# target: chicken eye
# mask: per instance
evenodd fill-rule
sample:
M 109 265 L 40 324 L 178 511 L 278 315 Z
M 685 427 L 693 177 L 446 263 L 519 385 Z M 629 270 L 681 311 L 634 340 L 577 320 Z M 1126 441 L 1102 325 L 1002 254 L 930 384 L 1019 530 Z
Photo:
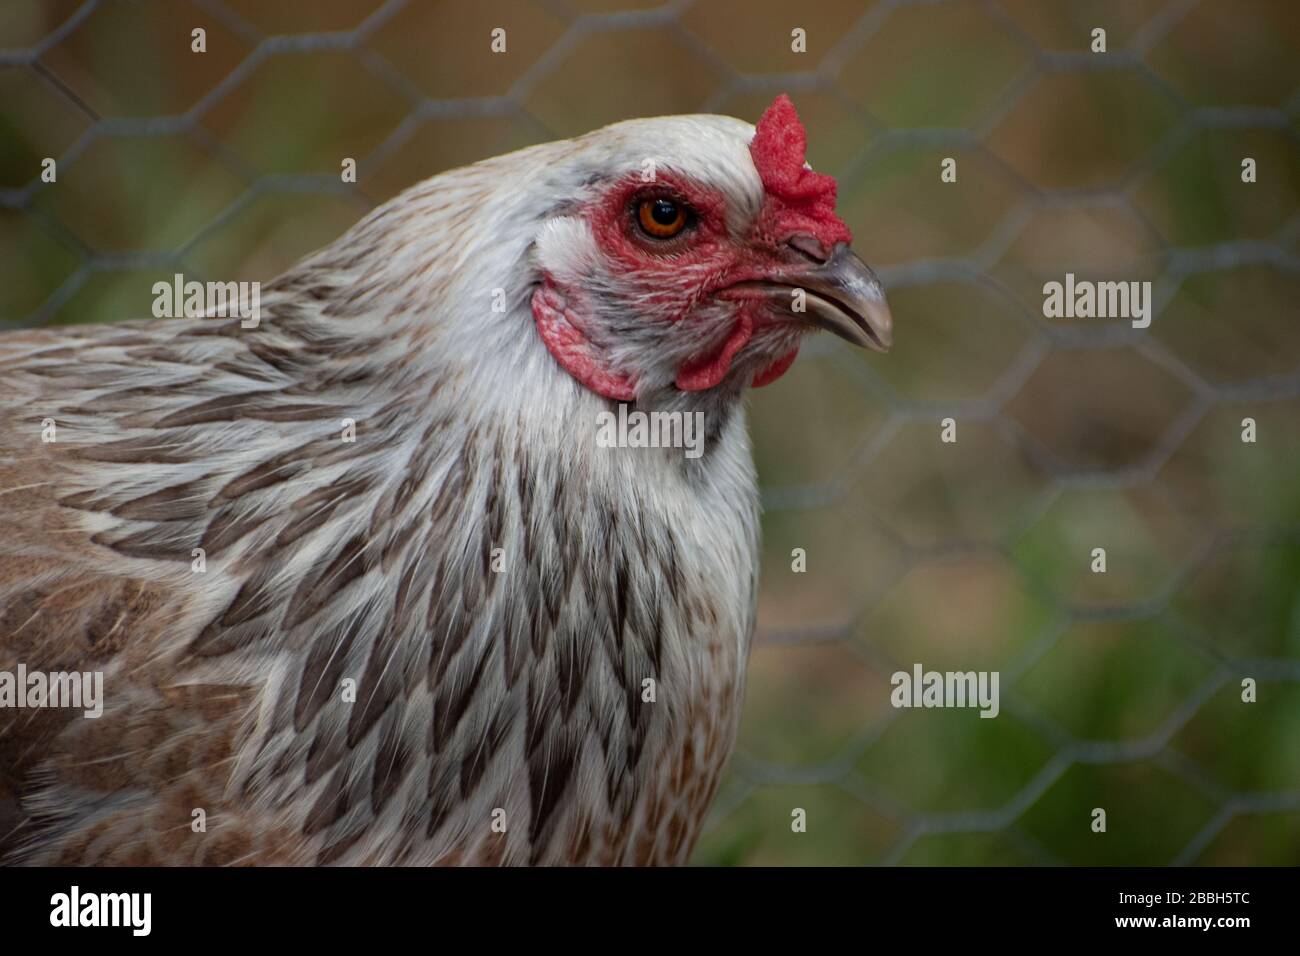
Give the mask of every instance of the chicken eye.
M 638 207 L 637 217 L 640 228 L 649 236 L 658 239 L 667 239 L 678 235 L 687 224 L 688 216 L 683 205 L 668 198 L 655 198 L 641 201 Z

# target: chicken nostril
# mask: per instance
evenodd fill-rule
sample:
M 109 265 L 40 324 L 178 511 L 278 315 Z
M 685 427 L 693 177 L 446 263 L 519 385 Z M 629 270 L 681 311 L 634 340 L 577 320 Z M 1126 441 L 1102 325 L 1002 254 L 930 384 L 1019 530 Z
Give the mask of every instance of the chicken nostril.
M 807 234 L 797 234 L 788 239 L 788 244 L 818 264 L 828 262 L 829 254 L 822 243 L 814 236 Z

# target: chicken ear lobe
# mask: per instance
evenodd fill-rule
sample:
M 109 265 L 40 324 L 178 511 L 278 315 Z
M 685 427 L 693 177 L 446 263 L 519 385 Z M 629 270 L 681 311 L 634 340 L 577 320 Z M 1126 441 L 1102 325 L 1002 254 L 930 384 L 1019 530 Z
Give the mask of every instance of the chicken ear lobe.
M 570 317 L 568 306 L 564 296 L 548 280 L 535 290 L 531 304 L 539 336 L 557 362 L 578 382 L 597 394 L 616 401 L 633 401 L 636 397 L 635 383 L 631 376 L 608 369 L 601 362 L 596 348 Z

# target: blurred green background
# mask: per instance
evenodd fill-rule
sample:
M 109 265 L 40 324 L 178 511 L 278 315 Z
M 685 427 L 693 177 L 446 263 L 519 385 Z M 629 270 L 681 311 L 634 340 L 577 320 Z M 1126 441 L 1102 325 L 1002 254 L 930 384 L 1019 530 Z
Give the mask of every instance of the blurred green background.
M 791 93 L 809 130 L 811 163 L 839 178 L 842 213 L 891 292 L 897 345 L 883 357 L 816 340 L 781 384 L 754 393 L 752 423 L 767 509 L 760 624 L 739 748 L 695 860 L 707 864 L 1300 864 L 1300 5 L 1286 0 L 970 0 L 899 2 L 548 0 L 505 2 L 6 0 L 0 7 L 0 326 L 114 321 L 148 315 L 156 277 L 268 279 L 410 184 L 463 163 L 633 116 L 705 111 L 755 118 L 778 91 Z M 1069 272 L 1081 278 L 1153 281 L 1157 316 L 1145 332 L 1117 320 L 1044 320 L 1041 285 Z M 999 670 L 1003 713 L 993 721 L 969 711 L 892 709 L 889 675 L 916 662 L 932 670 Z M 39 182 L 42 158 L 58 159 L 57 184 Z M 340 183 L 342 158 L 358 160 L 358 183 Z M 1093 547 L 1107 549 L 1107 573 L 1089 572 Z M 492 28 L 507 29 L 507 53 L 489 51 Z M 957 443 L 939 442 L 940 420 L 957 421 Z M 1106 29 L 1108 53 L 1089 52 L 1093 28 Z M 1240 701 L 1242 678 L 1258 681 L 1258 703 Z M 957 183 L 939 182 L 944 157 L 957 159 Z M 1092 808 L 1107 809 L 1107 833 L 1090 831 Z M 1258 182 L 1241 182 L 1242 157 L 1256 159 Z M 207 53 L 189 51 L 193 28 L 206 29 Z M 807 810 L 807 833 L 791 832 L 792 809 Z M 1244 417 L 1256 419 L 1258 442 L 1240 441 Z M 791 549 L 806 549 L 807 572 L 791 571 Z M 806 30 L 807 52 L 791 52 L 792 29 Z

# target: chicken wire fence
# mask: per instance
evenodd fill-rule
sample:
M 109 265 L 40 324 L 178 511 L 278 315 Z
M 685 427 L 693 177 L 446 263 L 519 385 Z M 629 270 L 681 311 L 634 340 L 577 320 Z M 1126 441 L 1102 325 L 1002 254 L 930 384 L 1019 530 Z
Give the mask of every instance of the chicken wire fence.
M 1289 491 L 1254 490 L 1283 501 L 1248 528 L 1161 480 L 1180 451 L 1212 420 L 1239 430 L 1238 418 L 1272 416 L 1267 441 L 1295 441 L 1300 372 L 1268 362 L 1235 377 L 1207 373 L 1207 355 L 1238 344 L 1218 341 L 1188 351 L 1156 334 L 1190 283 L 1238 269 L 1295 279 L 1300 226 L 1291 193 L 1265 233 L 1182 244 L 1139 197 L 1144 183 L 1203 138 L 1263 132 L 1282 143 L 1282 160 L 1295 180 L 1297 90 L 1277 90 L 1276 106 L 1204 104 L 1148 65 L 1149 54 L 1214 0 L 1077 5 L 1069 15 L 1083 39 L 1072 49 L 1054 49 L 1007 3 L 885 2 L 837 5 L 836 29 L 809 30 L 812 67 L 759 71 L 723 43 L 714 24 L 743 17 L 787 47 L 802 19 L 818 20 L 820 10 L 726 4 L 716 15 L 687 0 L 634 10 L 599 10 L 599 2 L 529 4 L 554 28 L 499 94 L 434 97 L 374 42 L 381 31 L 416 13 L 455 21 L 477 5 L 360 2 L 350 26 L 301 33 L 263 23 L 255 5 L 209 0 L 167 5 L 168 14 L 235 38 L 246 52 L 187 109 L 168 115 L 102 115 L 49 56 L 112 3 L 89 0 L 19 46 L 0 34 L 0 69 L 20 72 L 77 114 L 80 131 L 55 155 L 59 180 L 45 183 L 36 167 L 0 191 L 0 209 L 26 231 L 72 255 L 72 268 L 44 295 L 7 302 L 3 320 L 18 327 L 55 323 L 94 293 L 94 279 L 107 273 L 156 270 L 196 273 L 191 253 L 269 194 L 328 195 L 373 207 L 366 171 L 381 167 L 431 123 L 499 119 L 529 142 L 571 133 L 553 118 L 567 115 L 561 93 L 539 101 L 538 88 L 570 68 L 575 52 L 610 36 L 667 45 L 708 82 L 672 111 L 732 112 L 780 92 L 814 102 L 849 143 L 836 170 L 845 200 L 904 156 L 925 157 L 928 196 L 943 197 L 938 159 L 958 157 L 958 181 L 981 169 L 1013 198 L 965 248 L 906 247 L 878 269 L 895 302 L 898 344 L 906 349 L 911 313 L 899 303 L 953 285 L 996 300 L 999 319 L 1017 330 L 1002 367 L 965 395 L 932 395 L 890 377 L 889 357 L 867 363 L 826 341 L 807 346 L 804 359 L 843 383 L 871 410 L 872 426 L 842 442 L 848 453 L 822 471 L 764 484 L 766 522 L 793 522 L 826 509 L 892 552 L 892 572 L 853 591 L 843 615 L 761 614 L 756 656 L 777 654 L 750 692 L 759 727 L 744 733 L 700 854 L 708 862 L 964 862 L 952 843 L 918 856 L 918 846 L 948 836 L 988 836 L 1000 847 L 987 860 L 1047 863 L 1105 861 L 1052 838 L 1063 827 L 1088 833 L 1092 810 L 1130 778 L 1067 787 L 1066 809 L 1033 822 L 1034 807 L 1079 767 L 1152 766 L 1172 800 L 1195 803 L 1166 839 L 1119 860 L 1194 863 L 1239 818 L 1262 814 L 1300 820 L 1300 782 L 1218 772 L 1176 743 L 1220 695 L 1235 694 L 1243 676 L 1274 688 L 1300 684 L 1295 619 L 1259 647 L 1235 648 L 1178 603 L 1204 569 L 1241 556 L 1267 580 L 1260 600 L 1288 606 L 1296 563 L 1275 574 L 1258 556 L 1300 541 Z M 889 707 L 863 708 L 815 757 L 764 752 L 769 728 L 800 721 L 782 697 L 782 648 L 835 648 L 830 657 L 815 657 L 806 689 L 831 670 L 871 674 L 848 692 L 883 699 L 880 678 L 911 667 L 917 657 L 871 640 L 882 603 L 918 568 L 970 561 L 974 554 L 1007 569 L 1028 601 L 1044 610 L 1000 663 L 1003 712 L 1034 738 L 1042 759 L 1015 763 L 994 788 L 963 789 L 961 761 L 932 783 L 944 796 L 915 799 L 896 779 L 923 771 L 906 761 L 908 735 L 884 745 L 909 712 Z M 212 129 L 206 117 L 277 57 L 343 53 L 401 100 L 391 128 L 373 148 L 357 156 L 358 183 L 343 182 L 337 172 L 266 171 Z M 76 173 L 96 144 L 121 137 L 181 137 L 235 177 L 239 193 L 193 234 L 163 249 L 107 250 L 42 198 Z M 987 146 L 1041 87 L 1121 75 L 1163 104 L 1164 128 L 1105 183 L 1045 182 Z M 1079 215 L 1122 216 L 1144 235 L 1153 295 L 1152 328 L 1136 330 L 1126 322 L 1053 323 L 1015 289 L 1026 277 L 1004 266 L 1042 222 Z M 1111 740 L 1081 732 L 1051 706 L 1089 652 L 1056 665 L 1066 676 L 1035 697 L 1019 687 L 1077 628 L 1160 620 L 1167 655 L 1192 654 L 1205 666 L 1182 670 L 1177 696 L 1135 734 Z M 919 16 L 918 31 L 939 15 L 978 27 L 969 43 L 992 42 L 1015 49 L 1016 66 L 991 96 L 951 124 L 897 123 L 898 106 L 864 104 L 848 71 L 867 47 L 886 54 L 886 32 Z M 972 536 L 967 512 L 919 540 L 905 527 L 909 502 L 881 511 L 860 492 L 864 478 L 910 477 L 892 448 L 919 429 L 938 448 L 944 419 L 951 419 L 961 442 L 968 428 L 987 437 L 976 459 L 993 449 L 1026 463 L 1037 483 Z M 1158 559 L 1169 570 L 1143 594 L 1083 601 L 1042 561 L 1068 538 L 1040 532 L 1064 502 L 1095 494 L 1115 503 L 1135 489 L 1142 505 L 1191 527 L 1181 554 Z M 1158 377 L 1186 397 L 1131 456 L 1081 456 L 1059 441 L 1059 429 L 1096 430 L 1069 412 L 1037 419 L 1045 395 L 1078 387 L 1102 392 Z M 796 851 L 790 817 L 804 791 L 831 794 L 807 817 L 810 834 L 830 819 L 866 835 L 837 838 L 851 853 Z M 1139 364 L 1140 375 L 1073 379 L 1071 371 L 1110 356 Z M 1091 27 L 1121 15 L 1127 25 L 1103 55 L 1090 50 Z M 765 391 L 755 415 L 763 479 L 764 409 L 791 398 L 789 384 Z M 764 579 L 784 578 L 792 537 L 776 534 L 781 551 L 765 555 Z M 514 44 L 513 6 L 494 5 L 485 23 L 497 17 Z M 1295 352 L 1293 337 L 1255 345 L 1285 358 Z M 973 743 L 975 763 L 1003 766 L 999 753 Z M 924 589 L 916 603 L 944 605 L 953 595 Z M 870 262 L 872 231 L 851 220 Z M 1284 726 L 1300 731 L 1293 697 L 1282 715 Z M 1280 838 L 1300 840 L 1300 825 L 1283 823 Z M 1068 154 L 1070 143 L 1046 143 L 1038 152 Z M 959 88 L 921 91 L 939 103 Z M 941 763 L 946 744 L 921 754 Z

